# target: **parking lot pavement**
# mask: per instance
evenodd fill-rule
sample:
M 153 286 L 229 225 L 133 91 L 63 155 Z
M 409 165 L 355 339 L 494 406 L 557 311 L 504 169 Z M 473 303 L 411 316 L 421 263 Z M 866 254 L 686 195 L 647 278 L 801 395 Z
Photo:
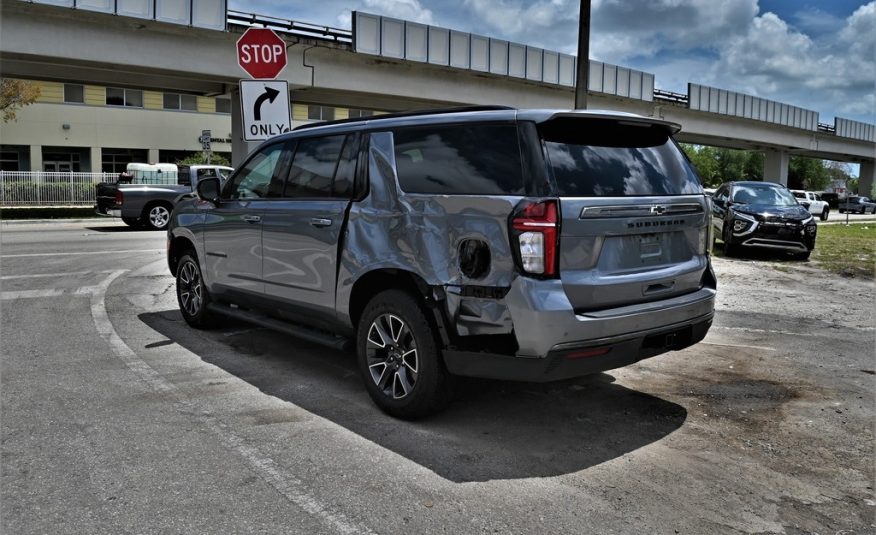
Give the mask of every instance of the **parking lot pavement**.
M 307 344 L 281 334 L 230 322 L 215 331 L 193 331 L 181 320 L 163 254 L 164 234 L 76 223 L 54 228 L 2 228 L 2 301 L 2 533 L 219 533 L 416 533 L 420 532 L 597 533 L 874 533 L 874 361 L 873 283 L 832 276 L 803 264 L 777 269 L 767 260 L 715 259 L 720 286 L 715 325 L 704 343 L 619 370 L 562 383 L 539 385 L 475 380 L 462 380 L 446 413 L 414 424 L 386 417 L 371 404 L 357 375 L 352 355 Z

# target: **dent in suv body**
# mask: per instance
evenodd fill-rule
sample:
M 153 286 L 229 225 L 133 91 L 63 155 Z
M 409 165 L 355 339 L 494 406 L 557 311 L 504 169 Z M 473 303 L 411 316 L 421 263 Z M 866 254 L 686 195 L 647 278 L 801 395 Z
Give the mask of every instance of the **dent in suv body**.
M 471 111 L 423 112 L 310 126 L 270 140 L 258 148 L 218 192 L 216 184 L 203 183 L 197 199 L 177 205 L 169 233 L 169 266 L 177 278 L 181 311 L 190 325 L 207 327 L 218 314 L 261 323 L 340 346 L 352 338 L 366 389 L 381 409 L 400 417 L 416 417 L 436 411 L 445 401 L 448 374 L 529 381 L 551 381 L 615 368 L 700 341 L 712 323 L 716 282 L 709 258 L 709 209 L 697 176 L 671 137 L 678 125 L 627 114 L 496 108 Z

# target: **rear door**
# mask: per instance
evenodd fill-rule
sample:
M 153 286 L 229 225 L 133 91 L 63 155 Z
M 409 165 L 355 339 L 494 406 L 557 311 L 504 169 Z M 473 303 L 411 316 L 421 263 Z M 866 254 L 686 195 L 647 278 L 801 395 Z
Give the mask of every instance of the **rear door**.
M 335 297 L 337 277 L 338 246 L 344 226 L 347 209 L 351 201 L 356 160 L 359 150 L 359 135 L 340 135 L 298 139 L 288 174 L 272 188 L 278 197 L 266 204 L 262 214 L 263 242 L 263 276 L 267 295 L 285 305 L 288 313 L 300 322 L 325 326 L 331 325 L 335 318 Z
M 577 311 L 584 312 L 662 299 L 699 290 L 708 262 L 706 244 L 711 213 L 698 177 L 670 135 L 670 127 L 663 122 L 580 117 L 557 117 L 538 126 L 561 207 L 560 274 L 566 294 Z

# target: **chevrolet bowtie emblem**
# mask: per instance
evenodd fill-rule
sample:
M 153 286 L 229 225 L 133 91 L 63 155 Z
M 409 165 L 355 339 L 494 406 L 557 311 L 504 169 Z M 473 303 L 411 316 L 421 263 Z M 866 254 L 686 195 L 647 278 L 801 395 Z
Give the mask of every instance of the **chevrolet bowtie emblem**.
M 666 210 L 664 206 L 656 205 L 650 207 L 650 212 L 652 215 L 657 214 L 663 214 Z

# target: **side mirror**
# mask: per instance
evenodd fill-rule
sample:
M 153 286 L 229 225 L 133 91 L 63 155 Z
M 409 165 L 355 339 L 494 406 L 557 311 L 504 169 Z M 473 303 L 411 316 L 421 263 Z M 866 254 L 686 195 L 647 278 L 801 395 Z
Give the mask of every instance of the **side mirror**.
M 198 181 L 196 192 L 198 197 L 202 200 L 211 202 L 215 204 L 218 204 L 220 192 L 219 181 L 216 177 L 211 177 L 209 178 L 204 178 Z

